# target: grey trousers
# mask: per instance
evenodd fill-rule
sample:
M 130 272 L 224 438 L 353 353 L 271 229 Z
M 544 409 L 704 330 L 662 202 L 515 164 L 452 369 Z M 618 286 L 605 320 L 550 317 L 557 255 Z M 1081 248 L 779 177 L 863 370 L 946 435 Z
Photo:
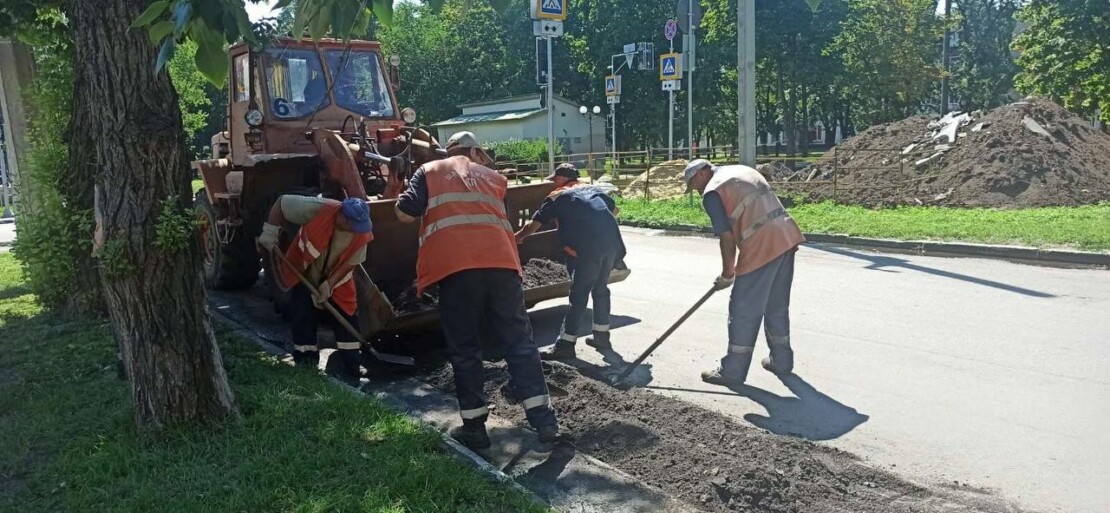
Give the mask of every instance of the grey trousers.
M 793 367 L 793 352 L 790 346 L 789 306 L 796 250 L 791 250 L 751 273 L 737 276 L 730 297 L 728 326 L 729 336 L 728 354 L 721 361 L 722 373 L 731 379 L 743 381 L 747 376 L 761 323 L 771 352 L 771 365 L 779 372 L 790 372 Z

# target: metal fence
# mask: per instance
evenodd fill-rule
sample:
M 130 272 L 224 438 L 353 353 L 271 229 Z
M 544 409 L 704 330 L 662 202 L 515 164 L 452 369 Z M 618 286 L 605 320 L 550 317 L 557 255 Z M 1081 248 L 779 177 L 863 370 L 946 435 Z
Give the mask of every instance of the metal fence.
M 950 205 L 966 204 L 975 198 L 960 198 L 958 189 L 945 186 L 943 179 L 959 172 L 941 174 L 928 172 L 928 167 L 915 156 L 906 154 L 902 148 L 874 148 L 845 150 L 837 147 L 820 156 L 790 157 L 761 155 L 757 157 L 757 165 L 767 173 L 770 182 L 778 193 L 800 196 L 815 200 L 828 200 L 877 206 L 883 205 L 944 203 Z M 676 190 L 685 188 L 679 176 L 681 168 L 669 177 L 649 174 L 648 170 L 667 162 L 668 148 L 652 148 L 645 150 L 613 153 L 571 154 L 556 157 L 556 165 L 566 162 L 574 163 L 591 180 L 611 182 L 629 197 L 652 199 L 674 197 Z M 525 183 L 543 179 L 549 172 L 547 163 L 527 163 L 501 162 L 498 167 L 519 182 Z M 738 159 L 733 146 L 698 148 L 695 154 L 697 158 L 705 158 L 718 165 L 737 164 Z M 673 150 L 676 159 L 685 160 L 688 149 Z

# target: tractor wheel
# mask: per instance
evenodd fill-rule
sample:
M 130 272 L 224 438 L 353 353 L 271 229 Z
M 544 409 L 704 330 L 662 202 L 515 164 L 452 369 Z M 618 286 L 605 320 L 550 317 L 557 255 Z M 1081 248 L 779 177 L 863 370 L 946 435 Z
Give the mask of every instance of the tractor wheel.
M 231 243 L 224 245 L 220 243 L 218 234 L 217 211 L 208 198 L 206 193 L 203 189 L 197 193 L 194 205 L 199 227 L 198 233 L 204 257 L 204 276 L 206 286 L 211 289 L 222 290 L 233 290 L 249 288 L 257 281 L 260 263 L 260 259 L 253 240 L 246 236 L 241 228 L 235 229 L 231 235 Z

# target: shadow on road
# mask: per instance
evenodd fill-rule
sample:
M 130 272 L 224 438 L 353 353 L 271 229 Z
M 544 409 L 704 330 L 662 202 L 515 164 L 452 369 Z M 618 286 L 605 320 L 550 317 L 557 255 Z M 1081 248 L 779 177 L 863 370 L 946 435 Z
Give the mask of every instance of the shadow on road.
M 674 387 L 646 387 L 656 390 L 688 392 L 704 394 L 729 395 L 746 397 L 758 403 L 767 411 L 766 415 L 748 413 L 743 418 L 753 425 L 776 434 L 801 438 L 814 441 L 832 440 L 843 436 L 868 420 L 869 416 L 839 402 L 818 390 L 796 374 L 778 377 L 795 397 L 781 396 L 747 384 L 721 389 L 693 389 Z
M 860 259 L 871 263 L 865 269 L 891 272 L 890 267 L 912 270 L 941 277 L 959 280 L 1037 298 L 1056 298 L 1056 295 L 967 275 L 933 268 L 916 264 L 902 258 L 851 250 L 844 248 L 820 244 L 812 244 L 807 247 L 820 251 Z

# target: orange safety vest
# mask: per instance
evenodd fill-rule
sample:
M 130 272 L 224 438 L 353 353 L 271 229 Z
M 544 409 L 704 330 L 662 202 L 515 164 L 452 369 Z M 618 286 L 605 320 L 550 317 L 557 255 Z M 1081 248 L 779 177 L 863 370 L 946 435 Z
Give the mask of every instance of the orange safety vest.
M 425 164 L 425 177 L 428 190 L 428 205 L 422 220 L 417 267 L 417 286 L 419 294 L 429 286 L 457 272 L 472 269 L 511 269 L 522 274 L 514 232 L 506 214 L 504 201 L 507 189 L 507 179 L 491 169 L 472 163 L 466 157 L 457 156 Z
M 336 219 L 340 212 L 341 204 L 328 202 L 320 210 L 311 221 L 300 229 L 286 253 L 286 258 L 303 275 L 316 259 L 322 256 L 321 248 L 326 251 L 330 245 L 335 228 Z M 333 302 L 349 315 L 353 315 L 357 309 L 357 292 L 352 269 L 333 287 L 332 298 Z M 373 240 L 373 233 L 354 233 L 352 241 L 344 250 L 337 261 L 339 267 L 350 260 L 359 249 Z M 282 265 L 280 276 L 284 288 L 292 288 L 301 282 L 288 266 Z M 333 274 L 338 269 L 332 269 Z
M 732 232 L 738 248 L 738 263 L 735 274 L 743 275 L 754 271 L 806 241 L 795 222 L 785 209 L 764 178 L 753 168 L 740 165 L 716 167 L 713 176 L 706 187 L 705 192 L 715 191 L 720 195 L 722 202 L 732 224 Z

